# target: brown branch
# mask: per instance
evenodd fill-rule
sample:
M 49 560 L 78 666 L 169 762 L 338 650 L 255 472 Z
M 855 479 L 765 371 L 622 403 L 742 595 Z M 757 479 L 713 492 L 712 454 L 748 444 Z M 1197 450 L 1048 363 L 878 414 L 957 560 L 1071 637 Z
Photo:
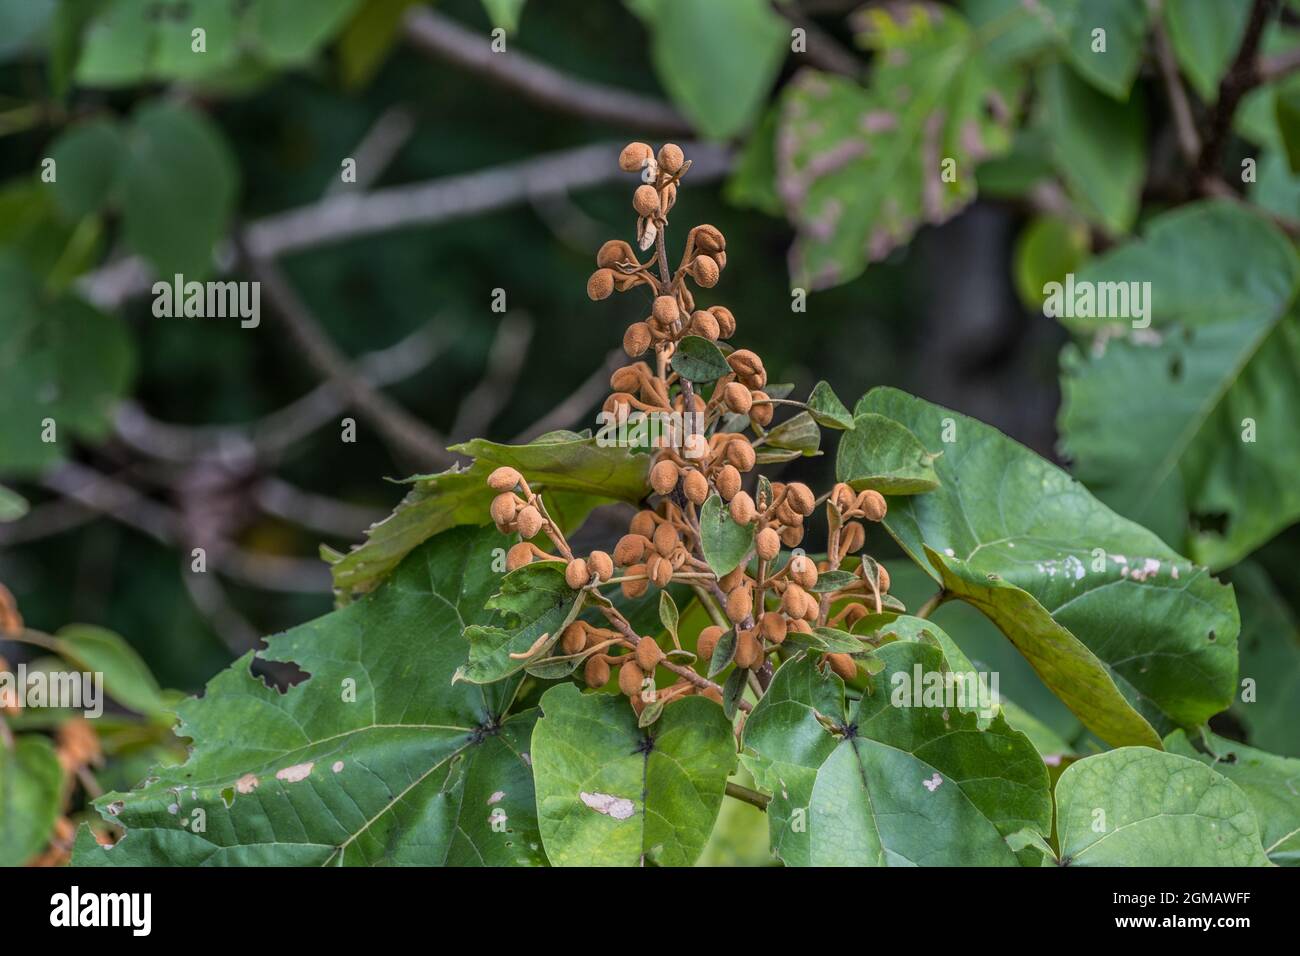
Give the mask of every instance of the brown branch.
M 1258 65 L 1258 79 L 1261 84 L 1274 82 L 1300 69 L 1300 47 L 1261 58 Z
M 572 77 L 519 51 L 494 52 L 489 39 L 422 5 L 409 11 L 404 22 L 405 39 L 415 48 L 457 66 L 480 74 L 550 109 L 587 118 L 603 124 L 613 124 L 648 133 L 687 135 L 693 130 L 691 124 L 673 108 L 662 101 L 631 92 Z
M 1217 177 L 1235 113 L 1242 98 L 1260 82 L 1259 64 L 1257 59 L 1259 46 L 1266 23 L 1276 11 L 1277 0 L 1254 0 L 1238 51 L 1221 81 L 1217 98 L 1209 117 L 1197 168 L 1201 180 Z

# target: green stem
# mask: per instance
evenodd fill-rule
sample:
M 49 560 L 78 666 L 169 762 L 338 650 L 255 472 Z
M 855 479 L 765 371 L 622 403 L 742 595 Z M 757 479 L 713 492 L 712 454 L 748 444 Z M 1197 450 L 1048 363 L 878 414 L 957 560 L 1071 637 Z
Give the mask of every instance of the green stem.
M 731 781 L 726 781 L 725 794 L 733 798 L 749 804 L 761 810 L 765 811 L 771 799 L 770 797 Z
M 915 612 L 914 616 L 919 618 L 926 619 L 932 614 L 934 610 L 951 597 L 950 593 L 941 588 Z

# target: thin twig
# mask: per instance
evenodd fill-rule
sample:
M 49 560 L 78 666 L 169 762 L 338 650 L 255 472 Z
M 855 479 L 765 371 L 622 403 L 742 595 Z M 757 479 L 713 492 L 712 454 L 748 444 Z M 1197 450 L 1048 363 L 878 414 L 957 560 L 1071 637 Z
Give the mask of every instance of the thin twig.
M 772 798 L 749 788 L 728 780 L 725 786 L 725 795 L 749 804 L 761 810 L 765 811 Z
M 1161 12 L 1162 0 L 1149 0 L 1150 18 L 1152 25 L 1155 50 L 1164 86 L 1168 97 L 1180 148 L 1186 161 L 1194 167 L 1198 160 L 1201 149 L 1200 138 L 1195 125 L 1188 96 L 1180 75 L 1171 43 L 1166 30 Z
M 324 192 L 329 194 L 346 190 L 364 190 L 373 185 L 390 165 L 410 137 L 415 127 L 415 117 L 410 109 L 402 105 L 394 105 L 383 111 L 352 151 L 350 158 L 355 161 L 356 181 L 346 184 L 336 172 Z

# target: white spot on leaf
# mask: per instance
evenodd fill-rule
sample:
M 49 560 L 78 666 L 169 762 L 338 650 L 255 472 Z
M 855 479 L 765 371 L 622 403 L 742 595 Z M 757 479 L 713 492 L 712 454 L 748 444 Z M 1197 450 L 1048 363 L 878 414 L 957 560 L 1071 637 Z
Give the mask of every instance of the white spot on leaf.
M 287 783 L 293 783 L 298 782 L 308 777 L 314 765 L 314 761 L 301 764 L 295 765 L 282 769 L 276 773 L 276 778 Z
M 497 790 L 490 795 L 487 801 L 487 805 L 492 805 L 501 801 L 506 795 L 504 791 Z
M 635 804 L 629 799 L 601 793 L 588 793 L 584 791 L 579 794 L 581 800 L 589 808 L 595 811 L 609 816 L 617 820 L 623 820 L 632 816 L 635 811 Z
M 943 779 L 939 773 L 935 772 L 930 779 L 922 780 L 922 785 L 931 793 L 935 792 L 943 782 Z
M 241 794 L 246 794 L 250 793 L 257 788 L 260 782 L 257 776 L 251 773 L 247 773 L 238 779 L 235 784 L 236 791 Z
M 336 761 L 331 768 L 334 773 L 339 773 L 343 769 L 344 765 L 343 761 Z

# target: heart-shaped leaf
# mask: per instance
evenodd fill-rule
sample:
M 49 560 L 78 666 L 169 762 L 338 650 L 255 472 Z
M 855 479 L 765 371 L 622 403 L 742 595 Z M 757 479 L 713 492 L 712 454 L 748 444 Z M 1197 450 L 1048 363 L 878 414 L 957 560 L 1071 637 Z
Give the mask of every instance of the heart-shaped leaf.
M 721 804 L 727 777 L 736 765 L 732 727 L 717 704 L 700 696 L 673 700 L 650 729 L 639 728 L 632 708 L 622 695 L 583 693 L 571 683 L 549 689 L 539 702 L 542 715 L 534 729 L 531 747 L 536 782 L 539 822 L 547 857 L 553 865 L 691 865 L 707 841 Z
M 828 383 L 824 380 L 817 383 L 810 394 L 807 403 L 809 412 L 819 425 L 840 430 L 853 428 L 853 415 L 838 397 Z
M 766 435 L 766 445 L 775 448 L 796 451 L 805 456 L 817 455 L 820 444 L 821 432 L 812 415 L 806 411 L 801 411 L 795 415 L 771 429 Z
M 906 426 L 879 414 L 867 413 L 855 416 L 851 428 L 841 437 L 836 462 L 836 478 L 857 490 L 873 489 L 883 494 L 898 495 L 920 494 L 932 490 L 940 484 L 934 468 L 934 461 L 939 455 L 930 452 Z
M 712 383 L 732 370 L 721 350 L 711 341 L 701 336 L 688 335 L 681 339 L 672 357 L 672 367 L 682 378 L 695 383 Z
M 1198 725 L 1230 704 L 1235 686 L 1238 616 L 1231 590 L 1169 549 L 1155 535 L 1110 511 L 1067 474 L 987 425 L 891 389 L 876 389 L 867 395 L 856 411 L 884 414 L 908 426 L 929 448 L 946 450 L 934 464 L 942 485 L 930 494 L 890 499 L 885 525 L 898 543 L 952 595 L 975 605 L 1007 635 L 1052 690 L 1096 734 L 1116 746 L 1136 742 L 1158 748 L 1160 739 L 1148 720 L 1167 728 Z
M 83 827 L 74 856 L 77 865 L 187 865 L 542 864 L 527 750 L 536 710 L 513 711 L 518 678 L 487 686 L 451 682 L 453 673 L 467 658 L 463 627 L 493 620 L 485 605 L 500 583 L 492 554 L 509 540 L 490 529 L 462 528 L 437 536 L 413 552 L 382 587 L 344 608 L 269 639 L 261 660 L 293 662 L 311 676 L 282 692 L 249 670 L 255 654 L 247 654 L 209 683 L 203 697 L 180 703 L 178 733 L 194 740 L 186 763 L 158 768 L 139 789 L 107 794 L 95 804 L 102 814 L 128 831 L 117 845 L 105 851 Z
M 728 509 L 717 494 L 713 494 L 706 501 L 700 511 L 701 546 L 705 560 L 718 577 L 722 577 L 736 568 L 746 558 L 753 546 L 756 525 L 738 525 L 732 518 Z
M 1056 784 L 1057 828 L 1062 861 L 1071 866 L 1252 866 L 1268 864 L 1252 807 L 1240 788 L 1195 759 L 1142 747 L 1126 747 L 1078 760 L 1064 771 Z
M 946 665 L 938 648 L 900 641 L 875 652 L 884 665 L 857 703 L 846 703 L 842 681 L 801 656 L 784 663 L 744 725 L 745 762 L 759 786 L 773 794 L 767 809 L 773 851 L 787 865 L 1017 865 L 1017 854 L 1006 838 L 1027 828 L 1046 835 L 1051 829 L 1051 808 L 1046 769 L 1029 741 L 996 715 L 986 730 L 979 730 L 976 715 L 950 707 L 905 706 L 893 704 L 894 688 L 912 682 L 915 667 L 925 672 L 942 672 Z

